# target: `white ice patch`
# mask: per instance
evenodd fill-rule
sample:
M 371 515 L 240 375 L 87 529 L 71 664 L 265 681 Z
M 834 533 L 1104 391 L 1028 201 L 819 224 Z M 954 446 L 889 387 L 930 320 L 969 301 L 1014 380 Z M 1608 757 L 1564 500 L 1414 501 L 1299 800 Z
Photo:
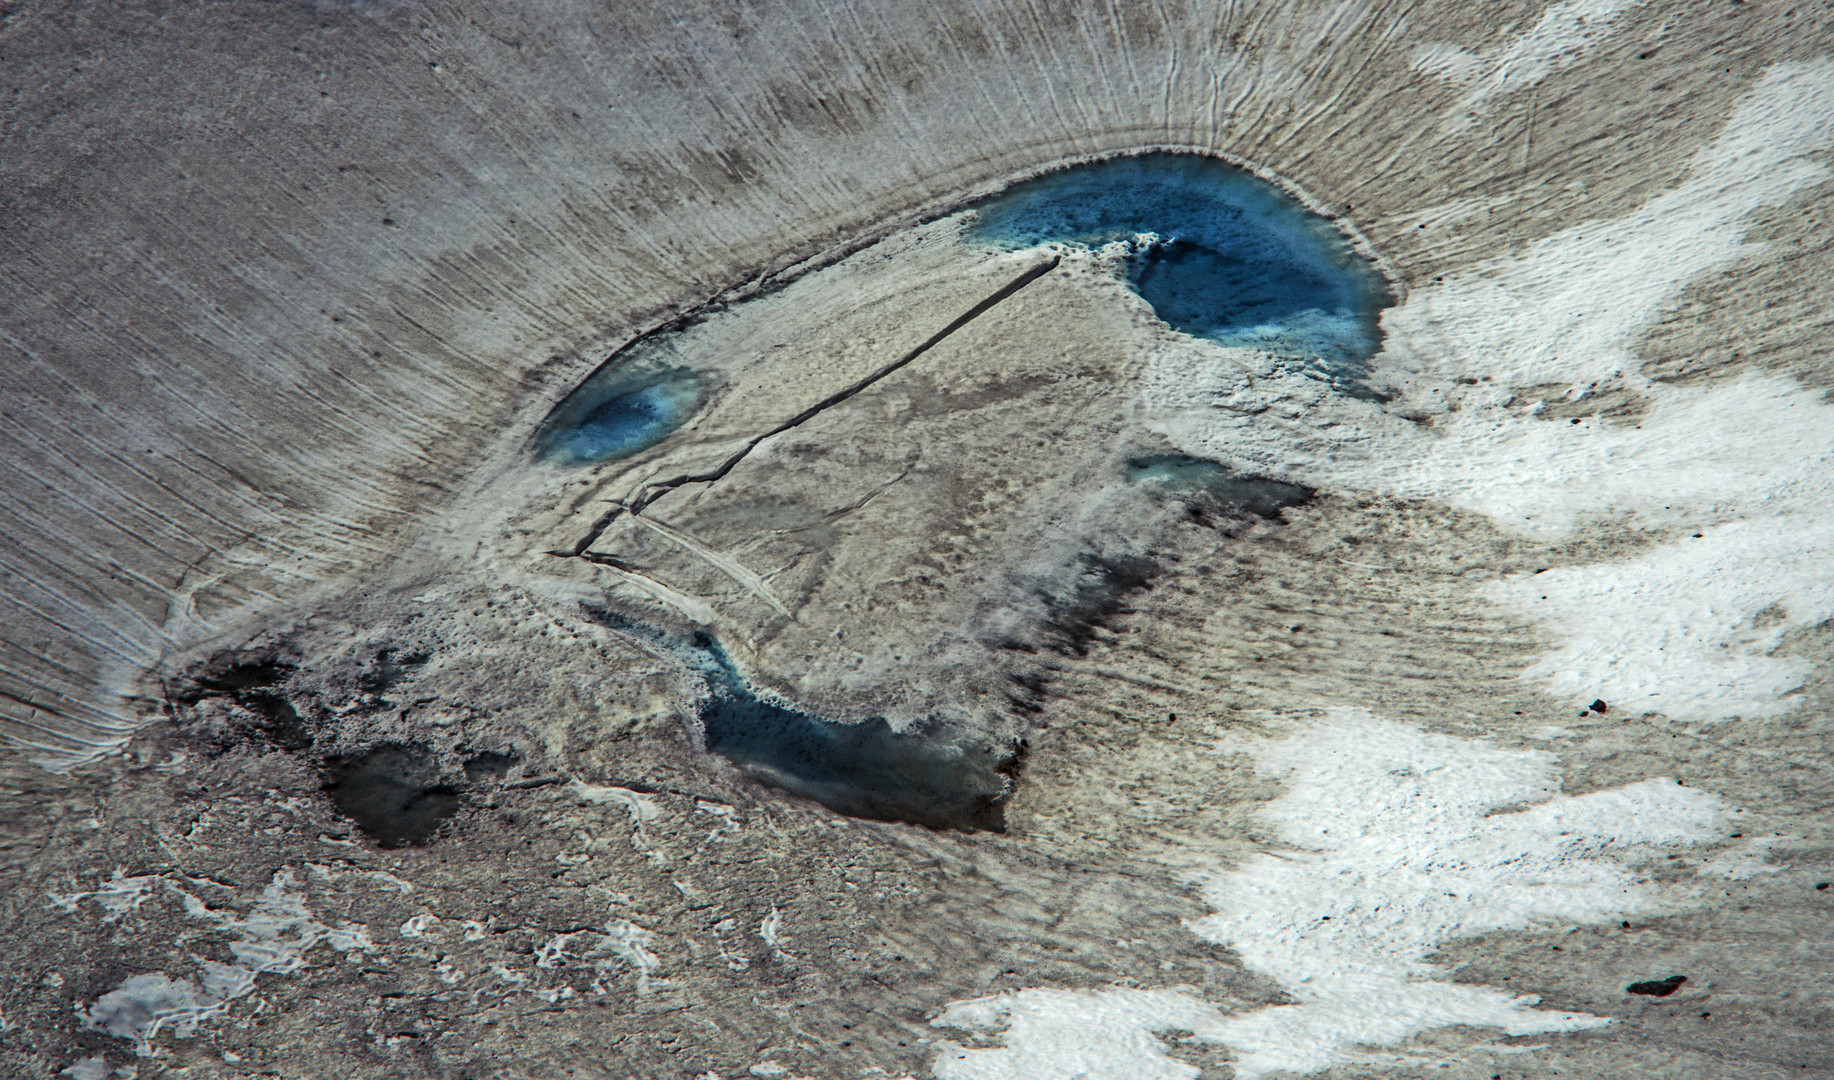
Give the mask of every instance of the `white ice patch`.
M 77 1013 L 86 1028 L 135 1042 L 136 1053 L 144 1057 L 154 1054 L 153 1040 L 164 1031 L 181 1038 L 194 1036 L 200 1024 L 226 1012 L 233 995 L 207 977 L 204 985 L 189 979 L 173 979 L 159 972 L 131 976 L 116 988 L 102 995 L 86 1010 L 79 1007 Z
M 1474 53 L 1446 44 L 1424 46 L 1415 52 L 1414 69 L 1448 81 L 1466 91 L 1443 122 L 1442 129 L 1449 133 L 1464 129 L 1479 117 L 1488 113 L 1495 99 L 1532 89 L 1556 71 L 1571 64 L 1612 31 L 1619 16 L 1645 0 L 1568 0 L 1550 5 L 1533 27 L 1506 45 Z
M 117 868 L 112 878 L 99 883 L 94 891 L 63 894 L 51 893 L 46 895 L 52 905 L 74 914 L 82 900 L 91 900 L 102 910 L 104 922 L 112 922 L 138 909 L 146 900 L 153 885 L 162 879 L 156 875 L 127 876 L 122 868 Z
M 1707 527 L 1703 532 L 1625 561 L 1555 569 L 1490 584 L 1485 594 L 1515 609 L 1536 615 L 1564 645 L 1538 659 L 1524 674 L 1555 694 L 1580 704 L 1602 697 L 1615 710 L 1660 712 L 1674 719 L 1701 721 L 1779 715 L 1795 705 L 1809 660 L 1772 654 L 1789 630 L 1834 616 L 1834 515 L 1831 511 L 1788 513 Z
M 648 994 L 652 988 L 652 976 L 660 965 L 660 959 L 652 950 L 655 940 L 654 933 L 626 920 L 617 920 L 607 925 L 607 933 L 600 947 L 607 953 L 624 961 L 638 972 L 638 994 Z
M 1191 1080 L 1199 1075 L 1198 1068 L 1170 1057 L 1153 1033 L 1186 1028 L 1207 1039 L 1225 1019 L 1212 1005 L 1182 991 L 1125 989 L 1069 990 L 1036 989 L 954 1003 L 932 1023 L 989 1037 L 1003 1030 L 1004 1047 L 974 1048 L 944 1040 L 931 1072 L 941 1080 Z
M 571 790 L 577 800 L 584 804 L 616 804 L 626 810 L 635 826 L 658 819 L 662 812 L 660 805 L 651 796 L 621 787 L 592 785 L 575 779 L 571 785 Z
M 414 888 L 412 883 L 394 874 L 385 871 L 363 870 L 351 867 L 348 863 L 330 864 L 308 863 L 307 868 L 314 877 L 326 882 L 335 882 L 341 878 L 353 878 L 372 881 L 388 886 L 403 894 L 412 893 Z
M 1195 933 L 1233 949 L 1250 968 L 1276 979 L 1295 1002 L 1228 1017 L 1193 995 L 1174 990 L 1026 991 L 954 1004 L 935 1023 L 990 1032 L 1004 1025 L 1004 1047 L 970 1048 L 947 1042 L 934 1070 L 942 1079 L 1099 1077 L 1186 1080 L 1198 1071 L 1168 1057 L 1153 1033 L 1178 1028 L 1233 1049 L 1237 1077 L 1314 1072 L 1361 1057 L 1356 1047 L 1395 1045 L 1422 1031 L 1452 1025 L 1499 1028 L 1509 1035 L 1581 1030 L 1607 1023 L 1596 1016 L 1536 1009 L 1538 999 L 1486 987 L 1452 983 L 1426 958 L 1447 941 L 1504 929 L 1596 923 L 1673 909 L 1629 865 L 1657 852 L 1719 836 L 1730 813 L 1717 797 L 1660 778 L 1576 797 L 1560 795 L 1554 755 L 1433 734 L 1349 708 L 1287 738 L 1233 740 L 1220 749 L 1252 756 L 1260 773 L 1284 779 L 1285 792 L 1261 812 L 1292 851 L 1260 854 L 1203 878 L 1201 895 L 1217 914 L 1192 922 Z
M 1827 177 L 1827 169 L 1811 158 L 1834 142 L 1834 64 L 1781 64 L 1767 71 L 1733 113 L 1718 138 L 1693 156 L 1684 182 L 1621 218 L 1585 222 L 1530 244 L 1527 249 L 1478 264 L 1410 291 L 1407 302 L 1384 316 L 1389 352 L 1404 354 L 1413 369 L 1450 378 L 1462 375 L 1488 376 L 1498 381 L 1583 383 L 1603 379 L 1636 366 L 1629 350 L 1689 281 L 1763 250 L 1743 240 L 1751 212 L 1781 203 Z
M 212 907 L 181 889 L 187 915 L 216 923 L 235 938 L 228 946 L 236 964 L 200 959 L 199 978 L 175 978 L 159 972 L 133 975 L 86 1007 L 75 1006 L 84 1027 L 134 1041 L 137 1055 L 152 1056 L 156 1038 L 163 1033 L 190 1038 L 204 1022 L 226 1013 L 231 1003 L 253 991 L 257 974 L 294 972 L 305 965 L 304 953 L 321 942 L 341 952 L 373 947 L 363 927 L 355 925 L 328 926 L 312 918 L 290 870 L 279 870 L 244 914 Z M 88 896 L 120 895 L 107 892 L 106 885 Z M 144 886 L 135 896 L 144 900 Z
M 131 1065 L 112 1068 L 104 1055 L 92 1055 L 76 1062 L 59 1073 L 59 1077 L 67 1077 L 71 1080 L 135 1080 L 138 1074 L 137 1068 Z
M 442 920 L 432 914 L 423 912 L 402 923 L 398 931 L 402 938 L 419 939 L 437 933 Z
M 1830 175 L 1813 157 L 1834 145 L 1834 62 L 1774 66 L 1758 82 L 1715 141 L 1695 154 L 1684 183 L 1623 218 L 1585 223 L 1416 289 L 1383 319 L 1387 345 L 1375 364 L 1406 396 L 1390 412 L 1327 400 L 1318 386 L 1249 375 L 1204 342 L 1206 364 L 1172 348 L 1149 358 L 1145 404 L 1151 424 L 1183 452 L 1240 463 L 1330 490 L 1359 490 L 1442 503 L 1488 516 L 1503 530 L 1555 543 L 1590 525 L 1640 529 L 1673 538 L 1632 559 L 1501 582 L 1489 596 L 1545 626 L 1557 647 L 1526 673 L 1553 693 L 1585 704 L 1597 697 L 1686 720 L 1768 715 L 1787 710 L 1805 664 L 1768 655 L 1787 632 L 1834 616 L 1834 563 L 1825 556 L 1834 528 L 1834 408 L 1792 379 L 1752 375 L 1699 388 L 1652 383 L 1641 376 L 1633 348 L 1689 283 L 1762 250 L 1743 239 L 1752 212 L 1783 203 Z M 1641 423 L 1558 423 L 1506 407 L 1516 387 L 1551 386 L 1554 400 L 1596 388 L 1625 390 L 1647 403 Z M 1209 384 L 1193 376 L 1194 367 L 1213 372 Z M 1409 410 L 1431 423 L 1402 420 Z
M 1775 848 L 1782 845 L 1799 841 L 1800 837 L 1786 836 L 1776 836 L 1765 838 L 1752 838 L 1721 853 L 1702 865 L 1699 872 L 1702 877 L 1715 877 L 1730 881 L 1744 881 L 1756 876 L 1780 873 L 1785 868 L 1770 861 Z
M 774 958 L 780 962 L 789 962 L 795 959 L 794 955 L 786 950 L 782 934 L 782 919 L 780 910 L 773 906 L 769 915 L 760 922 L 758 936 L 772 949 Z
M 652 975 L 661 962 L 652 949 L 656 939 L 654 933 L 626 920 L 615 920 L 606 926 L 603 933 L 586 930 L 555 935 L 538 950 L 536 964 L 541 968 L 590 966 L 596 975 L 589 991 L 597 995 L 608 992 L 607 982 L 619 969 L 627 967 L 636 971 L 638 979 L 638 994 L 645 995 L 652 991 Z
M 242 968 L 252 974 L 290 973 L 305 966 L 305 953 L 321 942 L 340 952 L 374 948 L 364 926 L 349 923 L 334 927 L 316 921 L 307 908 L 291 870 L 278 870 L 245 916 L 230 910 L 211 908 L 194 896 L 185 895 L 186 912 L 193 917 L 215 921 L 237 938 L 228 947 Z
M 1236 951 L 1247 965 L 1276 978 L 1297 1002 L 1229 1018 L 1221 1040 L 1239 1051 L 1238 1076 L 1262 1075 L 1282 1069 L 1310 1072 L 1343 1059 L 1356 1044 L 1393 1045 L 1420 1031 L 1455 1024 L 1500 1028 L 1510 1035 L 1577 1030 L 1605 1023 L 1597 1017 L 1532 1009 L 1537 1000 L 1485 987 L 1447 983 L 1425 958 L 1448 940 L 1510 928 L 1601 922 L 1664 910 L 1662 900 L 1627 865 L 1655 849 L 1705 842 L 1718 835 L 1730 812 L 1717 797 L 1661 778 L 1576 797 L 1560 795 L 1555 756 L 1434 734 L 1343 708 L 1305 731 L 1280 741 L 1244 740 L 1224 747 L 1253 756 L 1259 773 L 1286 778 L 1286 791 L 1261 814 L 1299 854 L 1262 853 L 1207 880 L 1202 896 L 1219 913 L 1193 923 L 1193 930 Z M 1494 814 L 1495 807 L 1531 803 L 1523 810 Z

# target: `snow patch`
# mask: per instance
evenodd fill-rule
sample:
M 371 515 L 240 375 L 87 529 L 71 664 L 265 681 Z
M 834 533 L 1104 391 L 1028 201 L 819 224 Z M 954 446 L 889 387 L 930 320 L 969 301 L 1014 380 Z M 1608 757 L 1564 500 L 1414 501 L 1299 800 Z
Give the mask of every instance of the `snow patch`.
M 1235 1075 L 1247 1079 L 1284 1071 L 1310 1073 L 1363 1057 L 1356 1047 L 1395 1045 L 1420 1032 L 1454 1024 L 1498 1028 L 1510 1035 L 1583 1030 L 1608 1023 L 1598 1016 L 1537 1009 L 1538 998 L 1450 981 L 1426 958 L 1448 941 L 1503 929 L 1595 923 L 1674 909 L 1630 865 L 1641 857 L 1718 837 L 1731 812 L 1716 796 L 1660 778 L 1581 796 L 1561 795 L 1553 755 L 1430 733 L 1353 709 L 1338 709 L 1288 738 L 1226 740 L 1218 750 L 1249 755 L 1261 774 L 1283 778 L 1286 790 L 1261 812 L 1291 851 L 1262 853 L 1201 879 L 1201 896 L 1217 913 L 1190 923 L 1195 934 L 1233 949 L 1248 966 L 1277 980 L 1295 1002 L 1228 1016 L 1187 992 L 1176 990 L 1025 991 L 953 1004 L 934 1023 L 988 1033 L 1004 1028 L 1004 1046 L 975 1048 L 945 1042 L 934 1072 L 943 1079 L 1097 1077 L 1187 1080 L 1198 1071 L 1169 1057 L 1153 1033 L 1182 1028 L 1236 1051 Z
M 1834 506 L 1824 512 L 1786 513 L 1723 524 L 1625 561 L 1562 568 L 1488 584 L 1485 595 L 1516 610 L 1536 615 L 1562 644 L 1530 666 L 1523 675 L 1578 705 L 1599 697 L 1630 712 L 1658 712 L 1676 720 L 1703 721 L 1780 715 L 1801 700 L 1796 692 L 1812 666 L 1805 658 L 1774 654 L 1787 632 L 1834 616 Z M 1822 420 L 1834 434 L 1834 414 Z
M 137 910 L 145 902 L 154 884 L 162 880 L 158 875 L 127 876 L 122 868 L 116 868 L 112 878 L 98 884 L 95 890 L 88 892 L 74 892 L 66 894 L 48 893 L 47 897 L 52 905 L 74 915 L 81 900 L 90 899 L 102 910 L 105 923 L 116 921 L 124 915 Z
M 373 948 L 365 928 L 355 925 L 328 926 L 311 917 L 291 871 L 280 870 L 244 914 L 211 906 L 173 886 L 184 899 L 186 914 L 215 923 L 234 937 L 229 946 L 235 965 L 200 958 L 199 978 L 177 978 L 158 972 L 133 975 L 86 1007 L 74 1006 L 84 1027 L 134 1042 L 137 1055 L 153 1056 L 157 1036 L 168 1032 L 179 1038 L 192 1037 L 203 1023 L 226 1013 L 232 1002 L 254 991 L 257 974 L 290 973 L 305 966 L 304 953 L 321 943 L 341 951 Z M 105 887 L 88 896 L 108 895 Z
M 646 822 L 655 820 L 661 816 L 662 810 L 658 802 L 651 796 L 621 787 L 594 785 L 575 779 L 571 785 L 571 791 L 580 803 L 595 805 L 615 804 L 620 806 L 629 814 L 633 824 L 639 827 Z
M 236 937 L 229 947 L 240 966 L 251 974 L 294 972 L 305 966 L 305 953 L 321 942 L 340 952 L 374 948 L 365 927 L 351 923 L 331 928 L 313 918 L 290 870 L 278 870 L 244 916 L 232 910 L 211 908 L 193 895 L 185 895 L 186 912 L 193 917 L 213 921 Z
M 345 862 L 337 865 L 308 863 L 307 868 L 313 876 L 327 882 L 334 882 L 340 878 L 354 877 L 359 879 L 372 880 L 392 888 L 402 894 L 412 893 L 414 888 L 412 883 L 392 873 L 385 871 L 355 869 Z
M 932 1024 L 966 1030 L 986 1038 L 1003 1031 L 1004 1047 L 973 1048 L 945 1039 L 931 1073 L 942 1080 L 1194 1080 L 1200 1069 L 1167 1056 L 1164 1045 L 1153 1033 L 1185 1028 L 1212 1042 L 1225 1018 L 1212 1006 L 1182 991 L 1114 988 L 1103 990 L 1029 990 L 953 1003 Z
M 1533 89 L 1556 71 L 1576 61 L 1613 30 L 1615 22 L 1624 12 L 1642 5 L 1646 0 L 1569 0 L 1549 6 L 1533 27 L 1507 44 L 1475 53 L 1446 44 L 1425 45 L 1415 52 L 1414 69 L 1467 90 L 1442 122 L 1442 132 L 1453 133 L 1469 127 L 1475 120 L 1489 112 L 1495 99 Z
M 429 913 L 421 912 L 400 925 L 398 932 L 402 938 L 417 939 L 426 937 L 430 934 L 437 934 L 442 920 Z
M 111 1069 L 107 1059 L 104 1055 L 93 1055 L 77 1061 L 57 1074 L 75 1080 L 135 1080 L 138 1074 L 137 1067 L 127 1065 Z
M 595 994 L 607 993 L 607 980 L 618 969 L 627 967 L 636 971 L 638 993 L 643 996 L 652 990 L 652 974 L 660 965 L 659 957 L 651 950 L 655 940 L 654 933 L 626 920 L 617 920 L 606 925 L 604 932 L 577 931 L 555 935 L 537 951 L 536 966 L 545 969 L 585 965 L 591 967 L 596 977 L 589 990 Z
M 1743 881 L 1756 876 L 1780 873 L 1785 868 L 1770 861 L 1775 848 L 1802 839 L 1794 836 L 1774 836 L 1765 838 L 1751 838 L 1721 853 L 1702 865 L 1699 871 L 1701 876 L 1718 878 L 1730 881 Z
M 1246 964 L 1277 979 L 1297 1002 L 1229 1018 L 1221 1039 L 1241 1053 L 1236 1072 L 1245 1077 L 1285 1070 L 1312 1071 L 1347 1059 L 1357 1044 L 1393 1045 L 1420 1031 L 1456 1024 L 1499 1028 L 1511 1035 L 1580 1030 L 1606 1023 L 1599 1017 L 1534 1009 L 1537 999 L 1490 988 L 1445 982 L 1426 957 L 1447 941 L 1508 928 L 1600 922 L 1664 910 L 1667 906 L 1627 864 L 1658 849 L 1704 842 L 1717 836 L 1730 811 L 1717 797 L 1661 778 L 1576 797 L 1560 795 L 1555 756 L 1440 735 L 1342 708 L 1307 730 L 1281 741 L 1241 740 L 1222 747 L 1252 756 L 1260 773 L 1286 778 L 1286 790 L 1261 815 L 1298 854 L 1262 853 L 1207 879 L 1201 894 L 1218 913 L 1192 923 L 1194 932 L 1236 950 Z M 1525 803 L 1527 809 L 1493 814 L 1494 808 Z
M 78 1008 L 77 1013 L 85 1028 L 134 1042 L 137 1055 L 150 1056 L 154 1053 L 153 1040 L 164 1031 L 181 1038 L 194 1036 L 202 1023 L 226 1012 L 233 996 L 230 983 L 221 979 L 218 971 L 209 971 L 201 984 L 189 979 L 174 979 L 158 972 L 130 976 L 116 988 L 102 995 L 88 1009 Z
M 1700 388 L 1651 382 L 1640 375 L 1635 346 L 1689 283 L 1763 250 L 1743 240 L 1753 211 L 1782 204 L 1830 175 L 1814 156 L 1834 145 L 1834 62 L 1775 65 L 1760 78 L 1715 141 L 1695 154 L 1685 182 L 1622 218 L 1585 223 L 1416 289 L 1383 322 L 1387 338 L 1375 372 L 1405 394 L 1389 411 L 1330 399 L 1319 385 L 1277 378 L 1241 350 L 1164 348 L 1147 358 L 1145 405 L 1150 424 L 1181 451 L 1331 490 L 1357 490 L 1441 503 L 1485 515 L 1502 530 L 1557 543 L 1592 525 L 1670 538 L 1634 558 L 1496 583 L 1488 597 L 1545 626 L 1555 647 L 1525 674 L 1558 695 L 1586 703 L 1597 697 L 1686 720 L 1771 715 L 1788 709 L 1805 664 L 1770 654 L 1786 633 L 1834 617 L 1834 563 L 1825 558 L 1834 527 L 1834 407 L 1792 379 L 1754 374 Z M 1550 422 L 1514 399 L 1527 388 L 1556 401 L 1614 390 L 1642 403 L 1641 422 Z

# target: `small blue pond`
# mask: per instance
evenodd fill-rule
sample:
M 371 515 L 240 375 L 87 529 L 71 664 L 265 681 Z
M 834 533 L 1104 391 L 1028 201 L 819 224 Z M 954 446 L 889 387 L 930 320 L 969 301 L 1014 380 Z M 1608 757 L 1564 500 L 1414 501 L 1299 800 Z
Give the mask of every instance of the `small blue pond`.
M 1050 243 L 1094 247 L 1117 241 L 1139 246 L 1128 260 L 1127 281 L 1168 325 L 1181 332 L 1233 346 L 1252 347 L 1301 362 L 1350 389 L 1368 374 L 1367 361 L 1380 347 L 1379 312 L 1394 301 L 1384 278 L 1333 226 L 1274 185 L 1221 161 L 1200 156 L 1160 153 L 1077 166 L 1021 184 L 981 204 L 970 236 L 998 248 L 1015 249 Z
M 699 406 L 703 395 L 699 379 L 685 369 L 638 372 L 629 369 L 635 365 L 615 361 L 595 373 L 557 406 L 536 436 L 536 451 L 547 460 L 569 465 L 596 463 L 627 457 L 655 445 L 691 417 Z

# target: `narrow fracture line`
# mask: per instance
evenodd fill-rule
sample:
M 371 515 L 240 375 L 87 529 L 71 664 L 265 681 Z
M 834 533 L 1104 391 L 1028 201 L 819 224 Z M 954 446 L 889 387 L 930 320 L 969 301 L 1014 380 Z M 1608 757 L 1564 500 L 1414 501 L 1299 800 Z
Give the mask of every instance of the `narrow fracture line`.
M 641 515 L 632 515 L 632 520 L 672 541 L 705 561 L 721 573 L 766 603 L 785 617 L 793 620 L 794 616 L 759 575 L 735 559 L 714 550 L 693 537 L 666 524 Z
M 720 620 L 711 603 L 701 598 L 677 590 L 656 579 L 641 573 L 615 557 L 588 552 L 578 556 L 591 564 L 605 568 L 620 579 L 628 582 L 658 601 L 703 626 L 717 625 Z
M 828 409 L 847 400 L 902 368 L 1012 295 L 1058 266 L 1062 256 L 1053 256 L 1049 261 L 1030 268 L 964 313 L 900 358 L 852 385 L 841 390 L 750 441 L 716 468 L 707 472 L 679 476 L 646 486 L 637 498 L 627 503 L 615 503 L 593 526 L 589 533 L 569 551 L 557 551 L 552 554 L 582 556 L 621 513 L 640 514 L 643 509 L 668 492 L 688 484 L 718 481 L 723 478 L 764 441 L 799 426 Z

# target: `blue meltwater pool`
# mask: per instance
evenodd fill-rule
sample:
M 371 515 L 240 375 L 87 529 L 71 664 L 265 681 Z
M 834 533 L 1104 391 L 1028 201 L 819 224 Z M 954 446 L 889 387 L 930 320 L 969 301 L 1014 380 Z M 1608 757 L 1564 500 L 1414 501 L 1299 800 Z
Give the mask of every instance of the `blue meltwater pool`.
M 683 369 L 643 370 L 641 364 L 612 364 L 595 373 L 558 406 L 537 435 L 537 451 L 546 459 L 567 465 L 590 464 L 626 457 L 655 445 L 693 415 L 701 400 L 701 385 L 694 374 Z

